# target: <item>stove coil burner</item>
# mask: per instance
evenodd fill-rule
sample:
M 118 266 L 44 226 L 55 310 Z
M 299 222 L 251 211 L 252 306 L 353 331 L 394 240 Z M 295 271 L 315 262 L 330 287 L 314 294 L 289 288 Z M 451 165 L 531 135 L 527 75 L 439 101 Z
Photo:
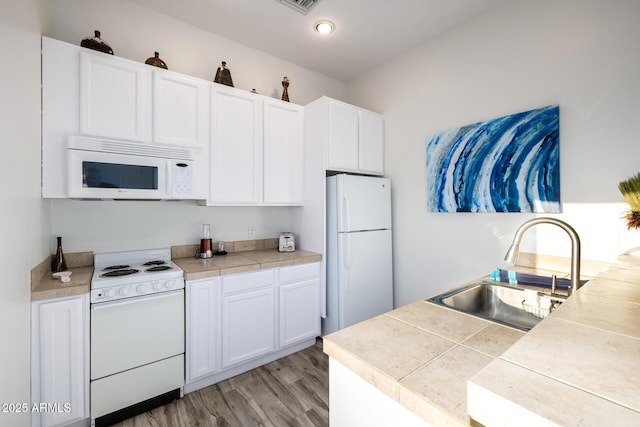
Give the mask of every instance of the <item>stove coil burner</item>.
M 102 271 L 118 270 L 130 268 L 130 265 L 114 265 L 112 266 L 108 266 L 102 269 Z
M 122 269 L 109 271 L 100 275 L 99 277 L 112 277 L 125 276 L 137 273 L 141 270 L 135 269 L 130 268 L 128 269 Z
M 161 265 L 166 264 L 166 261 L 160 260 L 153 260 L 144 263 L 143 266 L 157 266 Z
M 144 271 L 148 272 L 156 272 L 170 270 L 172 269 L 172 267 L 163 265 L 159 265 L 161 266 L 156 266 L 149 268 Z

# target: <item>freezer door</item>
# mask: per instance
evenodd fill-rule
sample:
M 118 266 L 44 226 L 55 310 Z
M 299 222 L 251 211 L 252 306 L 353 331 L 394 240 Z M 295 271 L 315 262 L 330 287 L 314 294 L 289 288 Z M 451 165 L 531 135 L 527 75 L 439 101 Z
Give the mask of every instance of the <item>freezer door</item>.
M 392 246 L 391 230 L 380 230 L 367 232 L 341 233 L 338 238 L 338 251 L 339 267 L 338 271 L 339 293 L 339 327 L 343 328 L 386 312 L 393 309 Z
M 358 176 L 341 174 L 337 176 L 337 222 L 338 232 L 345 232 L 366 230 L 391 229 L 391 197 L 390 180 L 386 178 Z

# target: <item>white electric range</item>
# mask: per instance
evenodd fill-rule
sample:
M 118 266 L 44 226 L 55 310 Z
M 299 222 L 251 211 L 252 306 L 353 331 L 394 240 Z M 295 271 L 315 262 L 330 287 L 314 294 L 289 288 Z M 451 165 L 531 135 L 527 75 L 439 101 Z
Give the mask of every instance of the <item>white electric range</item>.
M 91 283 L 91 343 L 90 347 L 91 369 L 90 410 L 92 425 L 109 425 L 173 400 L 182 396 L 184 383 L 185 326 L 184 321 L 184 285 L 183 271 L 171 261 L 170 248 L 104 253 L 94 254 L 94 272 Z

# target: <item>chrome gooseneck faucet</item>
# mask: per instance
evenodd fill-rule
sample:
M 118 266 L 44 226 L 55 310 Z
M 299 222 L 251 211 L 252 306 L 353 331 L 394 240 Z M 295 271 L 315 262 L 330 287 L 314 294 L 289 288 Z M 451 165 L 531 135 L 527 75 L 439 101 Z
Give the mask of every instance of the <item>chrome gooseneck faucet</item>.
M 578 234 L 570 225 L 563 221 L 554 218 L 546 217 L 534 218 L 523 223 L 517 230 L 512 243 L 505 256 L 504 260 L 511 263 L 516 264 L 519 252 L 519 246 L 524 234 L 529 228 L 538 224 L 550 224 L 555 225 L 563 229 L 569 236 L 571 240 L 572 249 L 571 260 L 571 287 L 569 290 L 569 296 L 577 291 L 580 286 L 580 240 Z

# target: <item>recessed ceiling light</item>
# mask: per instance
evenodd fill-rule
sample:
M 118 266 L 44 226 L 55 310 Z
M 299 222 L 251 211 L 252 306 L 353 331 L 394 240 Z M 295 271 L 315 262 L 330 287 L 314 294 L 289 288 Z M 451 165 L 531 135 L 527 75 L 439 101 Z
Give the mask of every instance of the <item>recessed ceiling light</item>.
M 320 34 L 324 35 L 332 33 L 335 29 L 335 25 L 333 22 L 326 20 L 320 20 L 322 21 L 317 21 L 314 25 L 314 30 Z

